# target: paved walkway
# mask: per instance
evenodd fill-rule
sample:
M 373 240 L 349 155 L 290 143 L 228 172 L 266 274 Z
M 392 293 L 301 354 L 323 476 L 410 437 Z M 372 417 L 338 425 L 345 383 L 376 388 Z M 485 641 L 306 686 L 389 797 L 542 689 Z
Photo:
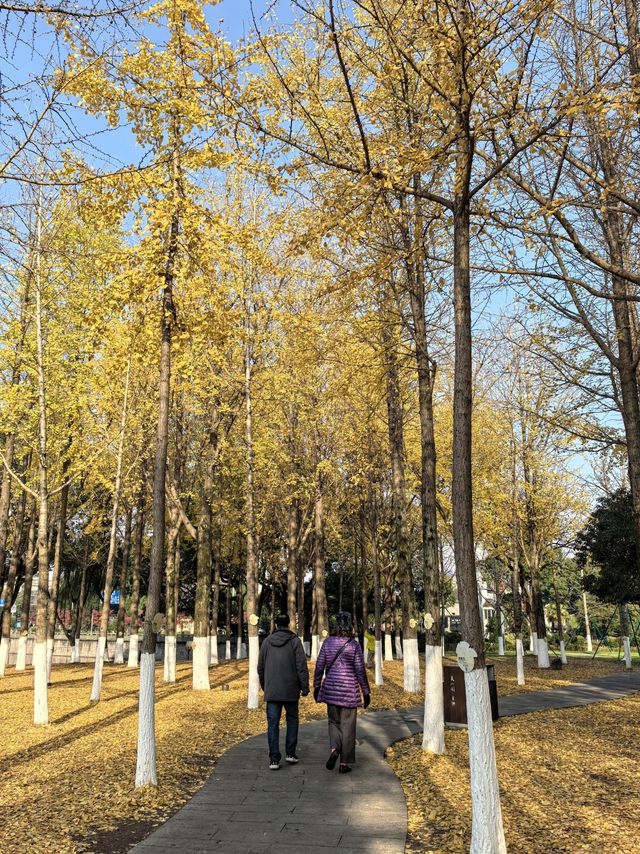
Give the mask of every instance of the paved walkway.
M 227 751 L 217 763 L 214 774 L 184 807 L 144 841 L 130 850 L 136 854 L 211 854 L 331 854 L 404 854 L 407 826 L 406 806 L 401 784 L 384 759 L 383 753 L 391 743 L 422 731 L 422 708 L 369 712 L 358 718 L 357 762 L 352 774 L 329 773 L 324 766 L 328 753 L 327 723 L 323 720 L 301 726 L 298 753 L 301 763 L 290 767 L 283 762 L 279 772 L 267 769 L 266 734 L 250 738 Z M 500 716 L 516 715 L 544 709 L 557 709 L 616 699 L 640 690 L 640 672 L 617 674 L 553 690 L 500 698 Z

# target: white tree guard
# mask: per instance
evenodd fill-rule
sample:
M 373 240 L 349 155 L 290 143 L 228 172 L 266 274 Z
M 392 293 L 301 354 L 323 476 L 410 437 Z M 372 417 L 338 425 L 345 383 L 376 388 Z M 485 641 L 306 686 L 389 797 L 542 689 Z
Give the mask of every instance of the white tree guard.
M 209 673 L 209 640 L 207 636 L 193 636 L 192 661 L 192 686 L 194 690 L 210 690 Z
M 4 677 L 8 661 L 9 651 L 9 645 L 10 639 L 8 638 L 2 637 L 0 641 L 0 677 Z
M 467 710 L 472 810 L 472 835 L 470 849 L 470 854 L 506 854 L 507 850 L 504 835 L 501 812 L 488 681 L 486 668 L 464 673 Z
M 404 683 L 404 690 L 411 693 L 419 693 L 421 689 L 421 678 L 419 657 L 418 650 L 418 642 L 417 638 L 407 638 L 404 642 L 404 665 L 403 669 Z
M 436 646 L 425 644 L 425 691 L 423 737 L 422 747 L 427 753 L 442 754 L 445 750 L 444 727 L 443 671 L 442 666 L 442 650 L 440 644 Z
M 393 659 L 392 637 L 390 633 L 385 632 L 384 637 L 384 661 L 392 661 Z
M 26 666 L 27 636 L 20 635 L 18 643 L 17 656 L 15 668 L 16 671 L 25 671 Z
M 530 635 L 530 650 L 532 654 L 537 655 L 537 633 L 533 631 Z
M 210 635 L 210 664 L 216 666 L 217 666 L 219 662 L 218 649 L 218 639 L 217 635 Z
M 548 643 L 546 638 L 537 638 L 538 667 L 542 669 L 550 668 L 550 665 Z
M 176 679 L 176 639 L 175 635 L 170 636 L 166 635 L 164 641 L 164 657 L 163 678 L 165 683 L 175 683 Z
M 521 638 L 516 638 L 516 660 L 517 682 L 518 685 L 525 685 L 524 657 L 524 652 L 523 643 Z
M 115 643 L 114 660 L 114 664 L 124 665 L 124 637 L 118 636 Z
M 97 643 L 92 690 L 90 699 L 92 703 L 100 701 L 102 676 L 105 651 L 107 638 L 100 636 Z
M 399 634 L 396 634 L 394 641 L 395 652 L 397 660 L 403 660 L 403 651 L 402 642 Z
M 383 673 L 382 640 L 376 640 L 375 643 L 374 662 L 375 682 L 375 686 L 381 686 L 384 684 Z
M 39 725 L 43 725 L 48 724 L 48 699 L 47 676 L 47 646 L 46 641 L 38 643 L 34 643 L 33 653 L 34 679 L 34 724 Z
M 319 652 L 319 637 L 317 634 L 313 634 L 311 644 L 311 661 L 316 662 Z
M 559 645 L 560 650 L 561 662 L 564 666 L 568 663 L 566 653 L 565 644 L 564 640 L 560 640 Z
M 498 639 L 498 655 L 500 656 L 504 656 L 505 654 L 505 645 L 504 636 L 499 634 Z
M 249 673 L 248 694 L 247 709 L 259 709 L 259 691 L 260 687 L 257 667 L 259 654 L 259 640 L 258 636 L 249 636 Z
M 225 644 L 225 659 L 227 660 L 231 660 L 231 644 L 230 640 L 227 640 Z
M 134 633 L 129 636 L 129 649 L 127 666 L 130 668 L 138 668 L 139 639 L 139 636 L 137 632 Z
M 625 669 L 629 670 L 633 669 L 632 668 L 631 645 L 629 637 L 622 637 L 624 653 Z
M 157 785 L 155 733 L 155 654 L 143 652 L 140 661 L 140 679 L 137 760 L 135 782 L 136 789 L 147 785 Z

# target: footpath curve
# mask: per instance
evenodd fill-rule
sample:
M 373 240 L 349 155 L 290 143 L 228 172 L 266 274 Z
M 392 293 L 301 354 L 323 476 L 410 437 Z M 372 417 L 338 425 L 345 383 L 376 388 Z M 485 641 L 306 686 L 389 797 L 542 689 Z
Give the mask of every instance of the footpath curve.
M 327 722 L 323 720 L 301 725 L 299 737 L 299 765 L 288 766 L 283 762 L 280 771 L 268 770 L 266 733 L 249 739 L 225 751 L 208 781 L 183 808 L 146 839 L 129 850 L 133 854 L 212 854 L 332 854 L 404 854 L 407 829 L 407 809 L 401 784 L 383 757 L 388 745 L 422 731 L 422 707 L 408 709 L 369 711 L 358 717 L 357 761 L 352 774 L 340 775 L 323 767 L 328 754 Z M 500 716 L 512 716 L 542 710 L 567 708 L 621 698 L 640 690 L 640 671 L 612 675 L 547 691 L 513 695 L 499 699 Z

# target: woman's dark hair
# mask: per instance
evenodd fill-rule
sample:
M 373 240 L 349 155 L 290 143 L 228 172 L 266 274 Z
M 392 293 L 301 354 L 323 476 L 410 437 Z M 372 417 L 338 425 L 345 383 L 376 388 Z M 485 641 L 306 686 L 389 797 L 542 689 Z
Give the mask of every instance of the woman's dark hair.
M 337 614 L 335 622 L 336 628 L 336 634 L 340 636 L 351 636 L 353 633 L 353 624 L 351 612 L 342 611 Z

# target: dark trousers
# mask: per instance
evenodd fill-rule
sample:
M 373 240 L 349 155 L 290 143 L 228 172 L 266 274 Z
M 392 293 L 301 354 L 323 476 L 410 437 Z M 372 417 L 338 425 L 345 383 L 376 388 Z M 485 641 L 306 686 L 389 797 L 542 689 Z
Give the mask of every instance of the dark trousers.
M 299 722 L 298 701 L 285 702 L 281 701 L 267 701 L 268 742 L 270 758 L 280 762 L 281 756 L 279 745 L 279 725 L 283 706 L 286 713 L 286 737 L 285 742 L 286 756 L 295 754 L 297 745 Z
M 340 755 L 341 764 L 355 763 L 355 749 L 357 709 L 338 706 L 328 704 L 328 722 L 330 746 L 332 751 L 338 751 Z

